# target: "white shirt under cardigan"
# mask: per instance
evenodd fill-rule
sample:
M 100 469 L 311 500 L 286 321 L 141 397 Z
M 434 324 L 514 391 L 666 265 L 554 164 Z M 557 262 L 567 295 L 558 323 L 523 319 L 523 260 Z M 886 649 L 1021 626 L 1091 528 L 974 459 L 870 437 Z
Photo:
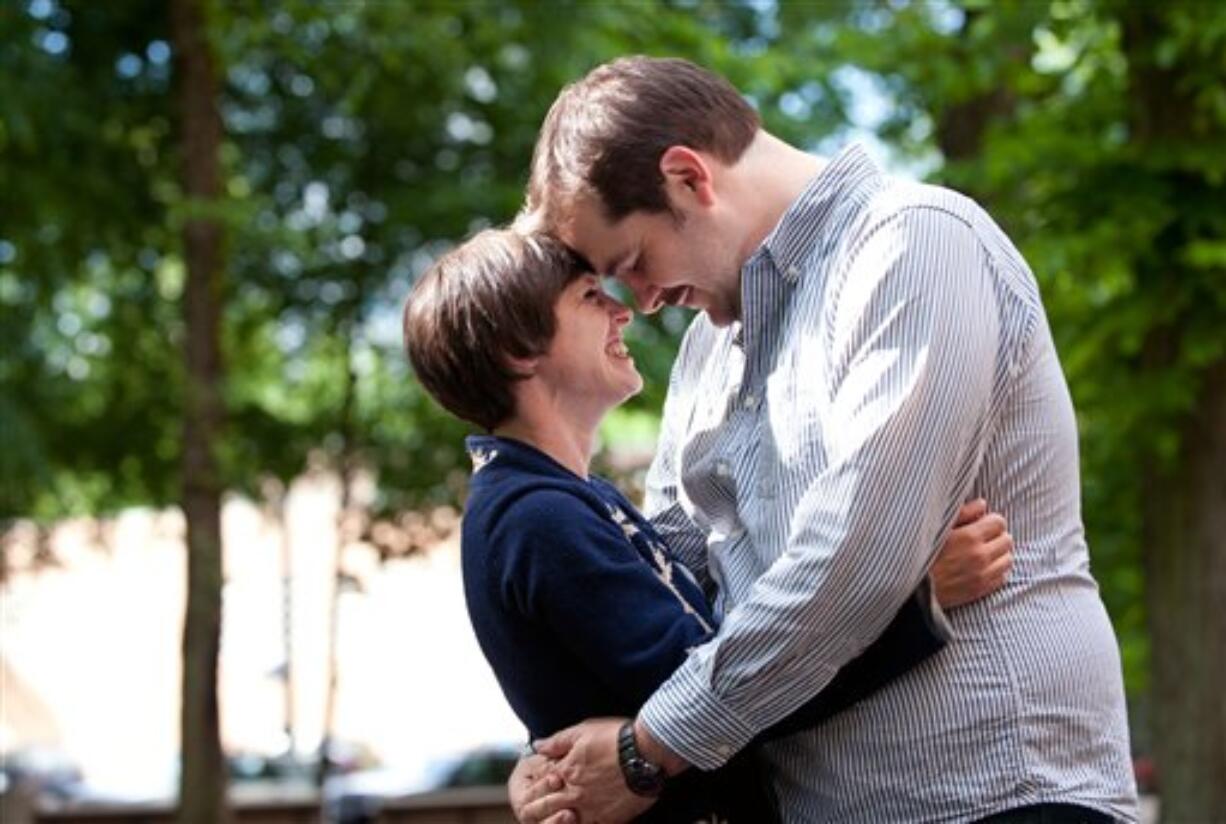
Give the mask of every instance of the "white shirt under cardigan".
M 1042 802 L 1079 803 L 1132 822 L 1137 816 L 1118 646 L 1091 573 L 1081 519 L 1076 422 L 1033 275 L 1011 242 L 976 204 L 956 192 L 888 177 L 853 145 L 824 166 L 742 270 L 742 321 L 721 330 L 699 315 L 686 334 L 671 378 L 658 453 L 648 477 L 647 513 L 687 565 L 718 583 L 724 622 L 715 640 L 698 648 L 645 705 L 640 716 L 658 739 L 699 768 L 716 768 L 760 731 L 802 704 L 875 637 L 921 581 L 961 502 L 980 495 L 1006 516 L 1016 544 L 1014 567 L 1003 590 L 946 615 L 955 637 L 945 651 L 821 728 L 765 747 L 786 821 L 901 822 L 969 820 L 1008 808 Z

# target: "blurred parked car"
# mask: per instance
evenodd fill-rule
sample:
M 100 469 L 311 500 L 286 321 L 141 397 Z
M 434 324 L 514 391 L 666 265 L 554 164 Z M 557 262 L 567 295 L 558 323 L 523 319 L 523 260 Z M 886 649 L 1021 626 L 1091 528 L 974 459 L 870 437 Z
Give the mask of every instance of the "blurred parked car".
M 340 824 L 365 824 L 375 821 L 382 806 L 390 800 L 416 794 L 455 788 L 504 785 L 518 759 L 518 749 L 510 745 L 484 747 L 436 761 L 423 772 L 387 767 L 382 767 L 336 774 L 324 786 L 324 812 L 326 820 Z

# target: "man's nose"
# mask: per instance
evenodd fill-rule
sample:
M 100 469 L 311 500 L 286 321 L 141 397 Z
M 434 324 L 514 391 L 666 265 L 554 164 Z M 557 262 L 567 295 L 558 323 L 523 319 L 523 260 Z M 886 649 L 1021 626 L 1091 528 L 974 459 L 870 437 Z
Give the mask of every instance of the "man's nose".
M 662 290 L 640 275 L 622 275 L 619 279 L 629 288 L 633 295 L 636 307 L 641 314 L 652 314 L 662 306 Z

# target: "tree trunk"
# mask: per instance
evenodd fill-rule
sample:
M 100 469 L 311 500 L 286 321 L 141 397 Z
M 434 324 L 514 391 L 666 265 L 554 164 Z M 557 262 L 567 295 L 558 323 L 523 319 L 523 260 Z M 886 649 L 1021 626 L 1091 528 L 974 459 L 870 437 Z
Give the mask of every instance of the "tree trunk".
M 184 295 L 186 375 L 182 505 L 186 520 L 188 580 L 184 633 L 181 732 L 180 822 L 195 824 L 215 824 L 230 820 L 226 796 L 226 772 L 220 737 L 217 675 L 221 621 L 222 557 L 221 514 L 222 485 L 215 451 L 222 425 L 220 331 L 222 256 L 222 228 L 216 220 L 193 216 L 182 228 L 186 276 Z M 216 201 L 220 192 L 219 148 L 223 129 L 217 109 L 217 81 L 199 0 L 173 0 L 171 11 L 172 35 L 177 62 L 184 191 L 186 198 L 202 205 Z
M 338 462 L 340 498 L 337 520 L 337 542 L 335 551 L 328 640 L 327 679 L 323 725 L 315 783 L 322 788 L 334 766 L 333 755 L 335 716 L 338 689 L 340 600 L 347 583 L 343 560 L 346 548 L 354 536 L 352 524 L 352 491 L 356 461 L 354 408 L 356 401 L 357 375 L 353 365 L 353 355 L 358 308 L 355 302 L 352 316 L 343 317 L 338 323 L 338 337 L 344 344 L 344 388 L 338 426 L 340 436 L 340 452 Z
M 1180 428 L 1180 449 L 1173 468 L 1151 461 L 1145 472 L 1144 543 L 1148 615 L 1151 645 L 1153 742 L 1164 822 L 1226 822 L 1226 702 L 1223 685 L 1226 674 L 1226 363 L 1220 362 L 1205 371 L 1194 410 Z M 1173 61 L 1161 57 L 1164 42 L 1170 37 L 1168 16 L 1160 4 L 1133 3 L 1120 5 L 1121 41 L 1128 63 L 1130 135 L 1140 155 L 1161 157 L 1179 149 L 1196 131 L 1192 119 L 1195 106 L 1187 79 L 1200 69 L 1185 63 L 1186 54 Z M 1157 240 L 1155 257 L 1143 274 L 1150 283 L 1179 282 L 1186 274 L 1178 267 L 1190 230 L 1175 225 Z M 1172 367 L 1179 356 L 1173 329 L 1155 329 L 1146 345 L 1144 369 L 1155 373 Z M 1181 179 L 1181 169 L 1165 171 L 1176 193 L 1202 181 Z
M 1226 489 L 1226 364 L 1221 364 L 1206 376 L 1206 383 L 1195 417 L 1183 428 L 1180 460 L 1174 473 L 1151 468 L 1147 476 L 1146 541 L 1147 604 L 1151 631 L 1153 737 L 1164 822 L 1226 822 L 1226 698 L 1223 691 L 1226 680 Z
M 986 188 L 984 175 L 973 167 L 981 156 L 989 126 L 995 123 L 1006 122 L 1014 116 L 1018 98 L 1002 79 L 1001 83 L 992 89 L 946 104 L 936 112 L 934 139 L 946 162 L 946 183 L 989 206 L 995 193 Z M 1027 39 L 1018 39 L 1004 44 L 1003 53 L 1010 63 L 1024 64 L 1030 60 L 1034 45 Z M 959 35 L 962 39 L 963 59 L 969 60 L 974 57 L 973 47 L 965 42 L 971 28 L 984 11 L 966 8 Z

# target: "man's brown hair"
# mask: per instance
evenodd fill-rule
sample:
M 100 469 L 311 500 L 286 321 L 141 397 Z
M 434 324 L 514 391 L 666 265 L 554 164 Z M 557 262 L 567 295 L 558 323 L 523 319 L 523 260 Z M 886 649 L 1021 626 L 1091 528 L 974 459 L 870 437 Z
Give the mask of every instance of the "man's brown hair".
M 709 153 L 729 165 L 739 159 L 761 126 L 758 114 L 725 78 L 683 59 L 631 56 L 598 66 L 582 79 L 564 88 L 549 110 L 536 143 L 525 211 L 536 214 L 546 227 L 553 228 L 578 196 L 596 194 L 608 220 L 615 222 L 635 211 L 658 213 L 669 209 L 658 162 L 670 146 L 681 145 Z
M 426 390 L 450 413 L 490 431 L 515 414 L 512 384 L 529 376 L 515 368 L 511 358 L 530 358 L 545 354 L 556 331 L 555 304 L 563 289 L 586 270 L 581 261 L 562 244 L 548 236 L 509 229 L 484 230 L 440 259 L 417 281 L 404 308 L 403 323 L 405 347 L 417 377 Z

